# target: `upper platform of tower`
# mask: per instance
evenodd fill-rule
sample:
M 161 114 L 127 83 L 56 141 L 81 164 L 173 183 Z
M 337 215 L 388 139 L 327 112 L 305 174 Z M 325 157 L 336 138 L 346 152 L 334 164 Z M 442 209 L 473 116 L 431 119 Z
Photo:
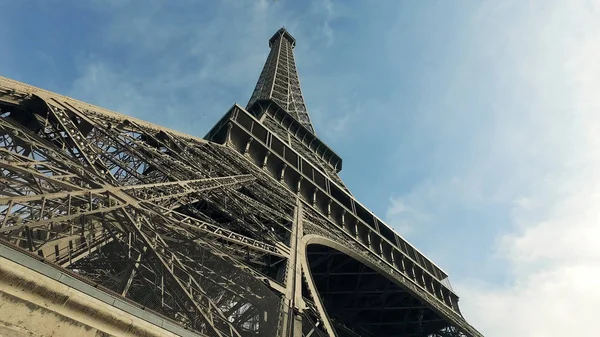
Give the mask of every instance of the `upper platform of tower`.
M 340 185 L 344 185 L 336 173 L 340 171 L 342 166 L 342 159 L 322 141 L 317 137 L 306 107 L 305 101 L 301 90 L 297 68 L 295 62 L 293 50 L 296 44 L 295 38 L 284 28 L 280 28 L 269 40 L 270 51 L 251 97 L 245 109 L 256 117 L 278 137 L 322 170 Z

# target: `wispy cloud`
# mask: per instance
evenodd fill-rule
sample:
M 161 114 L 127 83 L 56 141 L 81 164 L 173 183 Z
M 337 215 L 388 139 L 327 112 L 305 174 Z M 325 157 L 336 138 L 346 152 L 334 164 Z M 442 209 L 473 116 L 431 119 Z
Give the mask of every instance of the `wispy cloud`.
M 323 0 L 321 4 L 325 10 L 326 16 L 325 20 L 323 24 L 322 31 L 324 35 L 327 39 L 327 45 L 330 46 L 334 43 L 334 32 L 330 25 L 331 21 L 335 18 L 334 6 L 331 0 Z
M 317 105 L 309 111 L 312 123 L 315 127 L 317 133 L 321 139 L 334 145 L 349 139 L 351 135 L 349 131 L 353 129 L 354 125 L 360 117 L 365 111 L 362 105 L 353 106 L 347 99 L 341 98 L 332 98 L 323 105 Z
M 580 336 L 597 334 L 595 313 L 600 302 L 600 292 L 596 281 L 600 275 L 600 246 L 597 242 L 600 232 L 600 117 L 597 112 L 600 107 L 600 64 L 600 8 L 590 2 L 571 2 L 550 1 L 542 3 L 532 3 L 526 8 L 519 2 L 482 6 L 472 18 L 471 25 L 484 28 L 471 35 L 474 52 L 466 52 L 453 83 L 458 87 L 448 89 L 447 104 L 456 104 L 456 90 L 472 69 L 481 66 L 481 60 L 470 58 L 472 54 L 485 55 L 485 77 L 477 77 L 498 91 L 489 91 L 483 97 L 489 110 L 456 117 L 451 125 L 469 125 L 484 112 L 492 122 L 471 124 L 486 129 L 483 134 L 469 131 L 470 141 L 485 145 L 467 145 L 463 153 L 452 151 L 440 156 L 440 162 L 448 161 L 446 168 L 453 169 L 452 157 L 458 155 L 465 164 L 462 168 L 464 181 L 472 177 L 479 181 L 474 191 L 452 188 L 452 184 L 436 184 L 438 192 L 429 198 L 423 189 L 421 200 L 409 205 L 429 211 L 435 218 L 445 213 L 434 206 L 440 198 L 465 214 L 493 205 L 501 210 L 487 213 L 490 222 L 495 222 L 494 214 L 507 214 L 506 223 L 496 232 L 495 243 L 479 253 L 504 260 L 497 267 L 505 277 L 501 280 L 455 277 L 453 284 L 461 296 L 464 316 L 488 336 Z M 471 244 L 477 246 L 482 232 L 472 225 Z M 479 195 L 480 199 L 464 198 L 464 194 Z
M 426 224 L 427 220 L 427 215 L 409 206 L 401 197 L 394 196 L 390 198 L 385 216 L 386 223 L 391 226 L 401 235 L 408 238 L 412 232 L 419 229 L 415 226 L 422 226 Z
M 351 191 L 448 272 L 460 296 L 464 316 L 488 336 L 550 336 L 595 335 L 595 312 L 600 300 L 595 281 L 600 275 L 600 250 L 594 239 L 599 237 L 600 169 L 600 66 L 600 9 L 595 1 L 491 2 L 475 5 L 469 2 L 418 2 L 380 1 L 378 5 L 322 0 L 311 1 L 227 0 L 206 4 L 191 0 L 171 2 L 99 1 L 74 1 L 28 2 L 8 2 L 2 7 L 19 14 L 0 22 L 0 39 L 12 52 L 0 54 L 2 74 L 195 135 L 202 135 L 235 102 L 246 104 L 268 52 L 267 40 L 280 26 L 286 26 L 297 39 L 296 55 L 303 92 L 318 134 L 344 158 L 344 178 Z
M 99 43 L 103 44 L 107 53 L 100 55 L 88 55 L 79 59 L 80 76 L 74 83 L 70 94 L 130 114 L 140 115 L 154 122 L 195 134 L 202 135 L 234 101 L 244 105 L 268 51 L 267 38 L 276 25 L 269 23 L 269 17 L 276 17 L 273 7 L 265 1 L 247 3 L 234 1 L 212 8 L 180 3 L 175 6 L 157 1 L 150 1 L 142 7 L 130 2 L 114 2 L 111 9 L 104 3 L 98 3 L 99 11 L 110 12 L 110 24 L 98 36 Z M 247 20 L 231 20 L 232 17 L 247 17 Z
M 107 52 L 101 55 L 93 54 L 78 58 L 80 77 L 74 81 L 70 94 L 130 114 L 142 115 L 154 122 L 195 134 L 202 135 L 234 101 L 245 106 L 268 52 L 267 39 L 284 23 L 302 43 L 306 44 L 315 38 L 308 27 L 302 26 L 282 4 L 265 0 L 248 2 L 235 0 L 228 0 L 215 6 L 205 7 L 193 2 L 180 2 L 176 5 L 150 0 L 142 7 L 132 2 L 92 2 L 93 9 L 101 13 L 110 13 L 109 23 L 97 38 Z M 333 14 L 332 3 L 318 1 L 314 2 L 326 20 Z

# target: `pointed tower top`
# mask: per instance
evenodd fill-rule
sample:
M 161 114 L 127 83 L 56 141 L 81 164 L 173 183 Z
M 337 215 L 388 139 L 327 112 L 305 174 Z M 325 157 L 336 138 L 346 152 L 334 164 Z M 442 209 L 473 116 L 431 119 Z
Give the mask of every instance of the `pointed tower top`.
M 282 27 L 270 38 L 269 43 L 269 47 L 271 47 L 272 49 L 273 44 L 277 39 L 281 37 L 285 37 L 289 42 L 294 49 L 296 40 L 285 28 L 286 27 Z
M 253 93 L 247 106 L 248 111 L 259 101 L 269 101 L 276 104 L 282 109 L 308 129 L 311 133 L 316 134 L 309 117 L 301 90 L 293 53 L 293 49 L 296 41 L 292 35 L 282 26 L 269 40 L 269 46 L 271 49 Z

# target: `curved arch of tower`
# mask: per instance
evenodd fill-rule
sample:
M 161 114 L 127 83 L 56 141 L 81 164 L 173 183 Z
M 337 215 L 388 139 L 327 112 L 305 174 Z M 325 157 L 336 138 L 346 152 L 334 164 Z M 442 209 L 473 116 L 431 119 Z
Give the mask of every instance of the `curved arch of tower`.
M 425 336 L 482 336 L 461 316 L 457 295 L 452 289 L 445 272 L 355 199 L 338 175 L 343 160 L 316 135 L 303 98 L 293 53 L 296 40 L 282 27 L 269 41 L 270 53 L 246 109 L 235 104 L 202 139 L 4 78 L 0 78 L 0 291 L 0 333 L 49 335 L 112 336 L 314 336 L 346 337 Z

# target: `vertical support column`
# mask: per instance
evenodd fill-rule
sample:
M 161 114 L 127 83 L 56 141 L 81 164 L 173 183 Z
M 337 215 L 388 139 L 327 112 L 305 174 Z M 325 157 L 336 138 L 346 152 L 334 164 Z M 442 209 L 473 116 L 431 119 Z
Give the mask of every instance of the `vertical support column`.
M 457 307 L 458 309 L 458 298 L 456 296 L 450 295 L 451 307 L 456 310 Z
M 267 165 L 268 159 L 271 153 L 269 152 L 271 151 L 268 151 L 265 156 L 263 160 L 262 167 L 262 169 L 266 169 Z
M 284 163 L 282 168 L 281 171 L 279 179 L 281 183 L 282 182 L 284 181 L 285 171 L 287 167 L 287 164 Z
M 445 304 L 449 307 L 452 307 L 451 298 L 449 293 L 450 292 L 444 289 L 442 291 L 442 295 L 444 299 Z
M 225 144 L 227 145 L 231 144 L 231 131 L 233 127 L 233 125 L 230 121 L 227 125 L 226 139 Z
M 300 194 L 301 190 L 301 185 L 303 178 L 304 177 L 300 176 L 297 183 L 296 189 L 296 193 Z
M 297 204 L 294 213 L 294 220 L 292 224 L 290 243 L 290 255 L 288 260 L 285 284 L 286 284 L 284 297 L 285 305 L 281 333 L 280 337 L 302 337 L 302 318 L 299 313 L 299 305 L 302 304 L 302 273 L 300 260 L 304 255 L 304 251 L 299 248 L 299 240 L 301 239 L 303 231 L 302 214 L 302 202 L 297 197 Z
M 244 152 L 243 154 L 245 155 L 249 155 L 249 149 L 253 141 L 253 139 L 254 138 L 250 137 L 245 147 Z
M 436 296 L 439 300 L 443 301 L 443 295 L 441 291 L 441 286 L 432 279 L 431 283 L 432 287 L 433 290 Z
M 401 271 L 404 273 L 406 273 L 406 269 L 405 258 L 402 254 L 401 256 L 400 263 Z

